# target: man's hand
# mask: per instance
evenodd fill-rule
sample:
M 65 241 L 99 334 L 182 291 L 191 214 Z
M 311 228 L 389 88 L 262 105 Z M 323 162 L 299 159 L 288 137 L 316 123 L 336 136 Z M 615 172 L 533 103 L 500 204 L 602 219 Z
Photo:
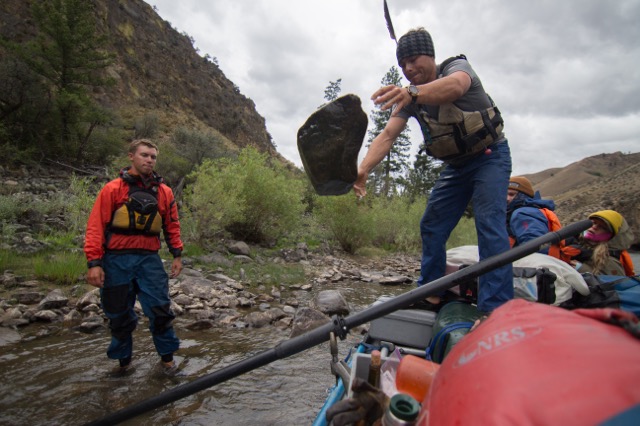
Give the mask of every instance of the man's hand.
M 359 168 L 358 171 L 358 176 L 356 180 L 353 185 L 354 192 L 358 198 L 363 198 L 366 194 L 366 183 L 368 175 L 363 169 Z
M 342 426 L 355 423 L 363 419 L 365 425 L 372 425 L 383 416 L 389 401 L 388 397 L 379 389 L 372 386 L 366 381 L 356 377 L 352 385 L 353 397 L 338 402 L 328 409 L 326 415 L 327 422 L 333 421 L 333 426 Z
M 171 265 L 170 278 L 174 278 L 178 276 L 180 273 L 183 267 L 181 257 L 178 257 L 174 258 L 172 263 Z
M 103 287 L 104 283 L 105 276 L 103 268 L 100 266 L 96 266 L 88 269 L 87 280 L 89 284 L 96 287 L 101 288 Z
M 405 106 L 409 105 L 413 99 L 406 89 L 395 85 L 390 85 L 381 88 L 374 93 L 371 98 L 376 106 L 378 104 L 383 111 L 393 108 L 391 116 L 395 116 Z

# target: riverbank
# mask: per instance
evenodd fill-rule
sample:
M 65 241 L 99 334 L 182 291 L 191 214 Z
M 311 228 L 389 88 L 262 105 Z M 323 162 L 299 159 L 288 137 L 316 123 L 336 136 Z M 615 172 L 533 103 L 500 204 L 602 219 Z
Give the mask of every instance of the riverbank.
M 223 255 L 217 252 L 195 258 L 186 257 L 183 273 L 175 279 L 169 280 L 173 311 L 181 320 L 181 326 L 193 330 L 213 328 L 257 328 L 272 326 L 297 334 L 327 320 L 335 313 L 348 314 L 350 310 L 349 303 L 338 296 L 327 304 L 310 296 L 320 292 L 329 284 L 338 284 L 342 282 L 359 282 L 363 284 L 394 285 L 412 283 L 419 269 L 418 257 L 401 254 L 369 258 L 311 252 L 300 243 L 295 250 L 281 250 L 278 256 L 269 258 L 244 250 L 239 254 Z M 107 322 L 100 306 L 99 291 L 85 283 L 61 288 L 49 282 L 17 276 L 6 270 L 0 277 L 0 325 L 16 332 L 3 331 L 0 344 L 18 341 L 31 325 L 57 325 L 88 334 L 106 332 Z M 276 270 L 280 275 L 288 273 L 287 283 L 268 273 Z M 278 268 L 251 268 L 257 264 L 270 264 Z M 41 334 L 56 327 L 41 327 Z M 143 316 L 138 304 L 138 315 Z

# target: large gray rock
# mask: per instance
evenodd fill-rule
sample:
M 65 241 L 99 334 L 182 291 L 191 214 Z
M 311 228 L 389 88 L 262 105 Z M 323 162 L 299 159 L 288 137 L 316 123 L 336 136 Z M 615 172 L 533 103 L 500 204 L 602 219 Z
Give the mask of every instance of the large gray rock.
M 250 247 L 245 242 L 241 241 L 236 241 L 229 243 L 227 246 L 227 250 L 231 253 L 237 255 L 250 256 Z
M 351 189 L 357 177 L 357 158 L 366 133 L 368 121 L 366 113 L 362 110 L 360 98 L 355 95 L 348 94 L 325 105 L 312 114 L 298 131 L 297 138 L 298 148 L 304 168 L 314 188 L 319 195 L 340 195 L 348 193 Z
M 310 331 L 331 321 L 330 317 L 315 309 L 305 307 L 298 310 L 293 319 L 291 332 L 289 337 L 292 338 Z
M 23 291 L 21 292 L 16 292 L 13 296 L 17 301 L 18 303 L 27 305 L 36 304 L 40 302 L 45 296 L 43 293 L 35 291 Z
M 336 315 L 347 316 L 350 311 L 349 305 L 343 295 L 338 290 L 323 290 L 318 293 L 313 302 L 313 307 L 324 314 L 329 316 Z
M 69 302 L 68 298 L 64 295 L 60 289 L 53 289 L 39 304 L 37 309 L 44 310 L 57 309 L 66 306 Z
M 245 321 L 250 327 L 255 328 L 260 328 L 270 324 L 273 319 L 269 312 L 259 312 L 255 311 L 250 313 L 245 316 Z
M 0 347 L 6 346 L 11 344 L 21 342 L 21 334 L 16 331 L 10 328 L 0 327 Z

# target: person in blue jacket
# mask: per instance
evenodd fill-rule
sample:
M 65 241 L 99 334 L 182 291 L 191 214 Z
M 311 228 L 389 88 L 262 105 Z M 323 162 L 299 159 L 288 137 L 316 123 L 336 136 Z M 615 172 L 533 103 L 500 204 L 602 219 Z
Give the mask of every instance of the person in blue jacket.
M 525 176 L 510 177 L 507 195 L 507 225 L 511 246 L 514 247 L 541 236 L 549 232 L 558 230 L 561 226 L 560 222 L 554 212 L 555 204 L 552 200 L 542 199 L 538 191 L 534 191 L 532 184 Z M 560 247 L 545 245 L 538 252 L 560 258 Z

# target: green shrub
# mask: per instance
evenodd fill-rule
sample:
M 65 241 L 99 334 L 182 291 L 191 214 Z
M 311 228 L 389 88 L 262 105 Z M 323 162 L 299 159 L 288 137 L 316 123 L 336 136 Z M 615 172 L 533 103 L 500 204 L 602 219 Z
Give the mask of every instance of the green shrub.
M 19 195 L 0 195 L 0 222 L 4 222 L 9 223 L 15 221 L 19 215 L 22 209 L 21 205 L 22 203 Z
M 62 284 L 75 284 L 80 281 L 83 276 L 86 272 L 86 260 L 83 254 L 80 252 L 59 251 L 48 255 L 38 255 L 32 259 L 33 271 L 36 278 Z
M 175 146 L 170 143 L 159 143 L 159 153 L 156 171 L 164 178 L 166 183 L 170 185 L 175 185 L 181 179 L 192 173 L 196 165 L 185 158 Z
M 68 197 L 66 207 L 66 222 L 68 230 L 73 233 L 80 234 L 84 234 L 87 221 L 96 197 L 96 189 L 91 179 L 87 178 L 80 178 L 73 174 L 70 180 Z
M 151 139 L 155 137 L 159 130 L 159 116 L 155 113 L 148 113 L 143 116 L 135 120 L 134 129 L 134 136 L 136 139 L 145 138 Z
M 93 131 L 89 142 L 85 148 L 80 161 L 88 164 L 101 165 L 109 165 L 112 159 L 120 155 L 123 151 L 123 140 L 126 140 L 127 135 L 123 130 L 114 126 L 108 127 L 100 126 Z
M 381 249 L 387 251 L 398 251 L 408 253 L 420 253 L 422 245 L 420 234 L 420 221 L 423 214 L 425 205 L 424 200 L 412 202 L 409 197 L 374 197 L 358 202 L 355 196 L 349 194 L 341 197 L 318 197 L 315 214 L 319 223 L 328 230 L 335 241 L 348 253 L 363 253 Z M 462 245 L 473 245 L 478 243 L 473 219 L 463 217 L 452 233 L 447 244 L 448 249 Z
M 280 165 L 268 164 L 267 156 L 252 148 L 245 148 L 236 159 L 228 159 L 207 160 L 189 177 L 195 181 L 190 187 L 191 191 L 186 195 L 189 212 L 195 224 L 197 235 L 202 239 L 209 239 L 225 232 L 229 233 L 235 238 L 252 242 L 272 243 L 296 230 L 299 226 L 302 213 L 302 185 L 299 179 L 289 178 L 285 169 Z
M 474 219 L 473 218 L 463 217 L 451 234 L 447 243 L 447 249 L 449 249 L 465 245 L 477 245 L 477 236 Z
M 377 197 L 372 200 L 373 215 L 375 223 L 373 230 L 373 241 L 375 246 L 381 247 L 390 250 L 409 252 L 419 251 L 421 246 L 421 241 L 419 229 L 419 223 L 423 213 L 424 207 L 424 201 L 411 202 L 409 197 L 394 197 L 389 199 L 384 197 Z
M 26 256 L 18 253 L 12 250 L 0 250 L 0 270 L 10 270 L 17 275 L 33 277 L 37 279 L 49 281 L 58 284 L 65 285 L 78 283 L 86 272 L 86 261 L 81 251 L 72 251 L 58 250 L 54 252 L 49 251 Z
M 354 253 L 359 249 L 368 245 L 372 242 L 373 235 L 375 224 L 372 208 L 365 203 L 357 201 L 356 197 L 351 194 L 347 194 L 342 196 L 319 197 L 317 201 L 317 207 L 315 211 L 319 221 L 323 226 L 327 228 L 333 237 L 338 243 L 342 249 L 349 253 Z
M 44 216 L 54 216 L 63 212 L 68 201 L 63 193 L 56 194 L 56 196 L 47 198 L 34 197 L 24 192 L 8 195 L 0 195 L 0 223 L 11 224 L 21 223 L 26 224 L 36 221 L 41 221 Z

